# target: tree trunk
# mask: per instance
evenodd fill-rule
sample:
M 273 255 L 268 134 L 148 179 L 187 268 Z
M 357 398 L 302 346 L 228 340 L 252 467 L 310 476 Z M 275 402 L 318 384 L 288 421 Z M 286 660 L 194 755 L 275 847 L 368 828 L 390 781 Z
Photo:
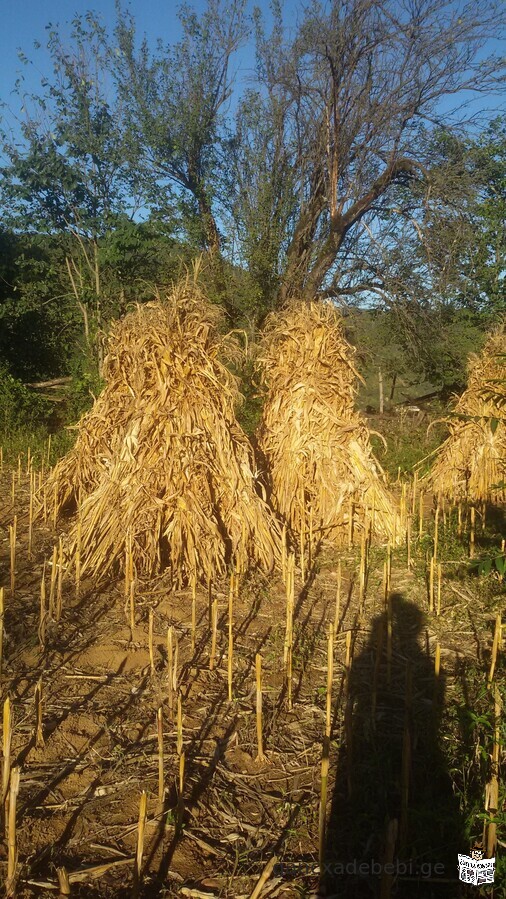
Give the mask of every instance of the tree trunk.
M 315 234 L 320 217 L 326 205 L 325 182 L 321 168 L 317 168 L 311 180 L 311 195 L 306 205 L 301 210 L 296 228 L 287 251 L 287 264 L 277 298 L 277 306 L 283 306 L 291 297 L 301 297 L 306 294 L 306 281 L 312 266 Z
M 319 168 L 312 179 L 310 197 L 302 208 L 287 254 L 287 264 L 279 294 L 279 300 L 281 304 L 291 295 L 310 300 L 316 297 L 334 263 L 349 230 L 355 226 L 394 182 L 425 173 L 424 169 L 417 161 L 401 157 L 390 162 L 362 196 L 355 200 L 345 213 L 341 212 L 343 205 L 336 197 L 329 203 L 324 177 Z M 318 226 L 324 209 L 328 210 L 329 219 L 327 235 L 315 245 Z

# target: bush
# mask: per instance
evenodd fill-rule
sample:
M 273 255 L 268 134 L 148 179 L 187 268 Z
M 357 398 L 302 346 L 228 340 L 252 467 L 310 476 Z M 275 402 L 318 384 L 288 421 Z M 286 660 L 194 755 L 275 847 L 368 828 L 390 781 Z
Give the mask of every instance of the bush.
M 8 438 L 14 431 L 36 429 L 44 425 L 50 411 L 49 404 L 29 390 L 23 383 L 12 376 L 6 366 L 0 364 L 0 436 Z

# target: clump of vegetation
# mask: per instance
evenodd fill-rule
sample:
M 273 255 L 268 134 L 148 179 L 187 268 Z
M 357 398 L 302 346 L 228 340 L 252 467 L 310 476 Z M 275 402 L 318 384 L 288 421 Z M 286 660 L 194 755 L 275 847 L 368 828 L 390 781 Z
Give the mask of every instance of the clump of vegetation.
M 395 480 L 399 474 L 404 475 L 411 473 L 415 466 L 420 466 L 420 473 L 428 471 L 432 455 L 440 445 L 447 433 L 447 427 L 444 422 L 438 422 L 428 429 L 433 419 L 434 412 L 420 416 L 405 412 L 401 409 L 380 419 L 370 415 L 370 427 L 380 432 L 383 439 L 372 433 L 371 441 L 374 451 L 390 478 Z

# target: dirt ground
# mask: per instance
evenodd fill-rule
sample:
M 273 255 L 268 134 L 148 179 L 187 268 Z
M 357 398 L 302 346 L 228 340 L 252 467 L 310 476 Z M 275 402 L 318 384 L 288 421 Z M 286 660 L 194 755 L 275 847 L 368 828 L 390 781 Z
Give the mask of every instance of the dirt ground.
M 385 889 L 386 873 L 342 871 L 339 865 L 388 858 L 385 836 L 394 817 L 399 827 L 395 858 L 409 859 L 412 869 L 395 873 L 386 896 L 459 896 L 456 851 L 469 852 L 468 835 L 452 784 L 453 771 L 472 737 L 458 716 L 466 686 L 486 680 L 496 615 L 504 603 L 504 588 L 495 580 L 487 593 L 474 588 L 457 561 L 444 566 L 441 616 L 428 615 L 424 546 L 415 542 L 409 571 L 403 547 L 394 553 L 392 579 L 392 657 L 388 664 L 382 580 L 385 547 L 371 547 L 365 604 L 358 607 L 358 548 L 319 551 L 303 585 L 297 568 L 293 666 L 293 708 L 288 709 L 283 657 L 285 626 L 285 589 L 280 576 L 251 572 L 242 579 L 234 609 L 233 702 L 227 695 L 228 583 L 213 583 L 211 593 L 218 602 L 217 664 L 210 670 L 210 598 L 206 591 L 198 592 L 195 651 L 191 645 L 191 593 L 172 591 L 168 574 L 138 586 L 133 640 L 126 613 L 123 581 L 94 584 L 84 579 L 77 596 L 72 573 L 64 580 L 62 620 L 48 623 L 45 646 L 39 642 L 40 581 L 45 561 L 48 580 L 52 547 L 67 523 L 37 523 L 31 561 L 27 557 L 27 480 L 24 474 L 12 506 L 10 472 L 4 469 L 0 482 L 0 583 L 5 589 L 4 655 L 0 680 L 2 702 L 9 695 L 13 714 L 12 765 L 22 769 L 17 812 L 17 894 L 20 898 L 59 894 L 58 868 L 67 869 L 71 896 L 120 897 L 134 895 L 133 875 L 141 792 L 147 791 L 147 811 L 140 896 L 248 897 L 270 859 L 279 860 L 260 895 L 266 897 L 338 896 L 365 898 Z M 343 572 L 339 628 L 334 644 L 333 717 L 325 858 L 332 861 L 327 871 L 318 868 L 318 837 L 322 750 L 325 722 L 328 623 L 334 619 L 338 558 Z M 177 683 L 181 693 L 185 763 L 183 791 L 180 796 L 176 722 L 168 708 L 167 628 L 173 625 L 178 645 Z M 265 761 L 257 760 L 255 654 L 262 653 Z M 157 708 L 163 708 L 165 798 L 158 799 Z M 10 595 L 8 524 L 18 515 L 15 595 Z M 36 685 L 42 677 L 42 734 L 36 735 Z M 149 609 L 153 610 L 154 672 L 148 649 Z M 7 844 L 0 843 L 0 884 L 7 873 Z M 345 670 L 346 633 L 351 631 L 352 671 Z M 436 644 L 441 648 L 441 675 L 434 675 Z M 439 861 L 443 868 L 428 876 L 423 864 Z M 394 784 L 385 800 L 382 783 Z

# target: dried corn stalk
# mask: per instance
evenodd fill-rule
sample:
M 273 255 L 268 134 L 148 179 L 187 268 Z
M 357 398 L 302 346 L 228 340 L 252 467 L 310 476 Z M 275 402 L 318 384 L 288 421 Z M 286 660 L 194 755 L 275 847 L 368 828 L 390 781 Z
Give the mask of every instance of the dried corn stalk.
M 481 354 L 471 356 L 468 367 L 468 385 L 455 406 L 455 418 L 449 421 L 450 434 L 438 451 L 428 480 L 434 492 L 459 501 L 489 501 L 506 502 L 506 405 L 506 333 L 503 325 L 489 337 Z
M 81 419 L 76 445 L 51 473 L 49 489 L 56 489 L 59 508 L 79 505 L 82 573 L 94 576 L 123 568 L 126 535 L 131 534 L 133 561 L 137 574 L 150 575 L 171 563 L 179 583 L 197 578 L 205 580 L 223 573 L 231 559 L 254 561 L 269 570 L 280 555 L 280 530 L 271 512 L 257 493 L 252 449 L 235 418 L 234 407 L 240 398 L 236 380 L 220 359 L 241 353 L 233 338 L 219 336 L 220 310 L 208 302 L 194 278 L 187 277 L 165 300 L 140 306 L 112 326 L 104 369 L 106 386 L 90 411 Z
M 330 538 L 344 543 L 353 517 L 353 526 L 363 527 L 366 517 L 373 520 L 373 530 L 380 539 L 392 540 L 399 537 L 398 516 L 391 497 L 386 488 L 383 472 L 372 454 L 366 424 L 355 408 L 357 372 L 353 364 L 354 351 L 345 340 L 338 312 L 329 302 L 296 303 L 283 312 L 271 315 L 267 321 L 261 356 L 257 363 L 267 393 L 259 435 L 259 445 L 266 461 L 273 505 L 296 534 L 307 529 L 310 515 L 315 538 Z

